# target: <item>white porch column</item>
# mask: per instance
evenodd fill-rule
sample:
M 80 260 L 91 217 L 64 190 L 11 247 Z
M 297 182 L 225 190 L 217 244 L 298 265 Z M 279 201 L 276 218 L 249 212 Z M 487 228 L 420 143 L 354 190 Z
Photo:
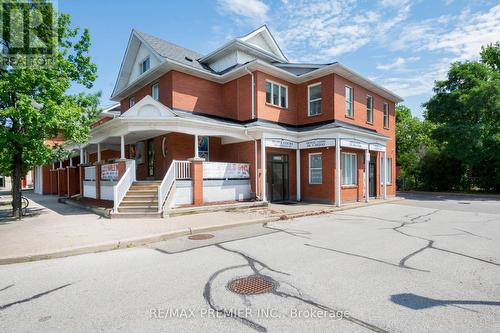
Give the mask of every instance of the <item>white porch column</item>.
M 194 155 L 196 156 L 193 156 L 197 158 L 199 157 L 198 144 L 198 136 L 196 133 L 194 136 L 194 150 L 195 154 Z
M 383 199 L 385 200 L 387 196 L 386 189 L 386 185 L 387 165 L 386 153 L 384 150 L 383 155 Z
M 84 148 L 82 147 L 80 147 L 80 164 L 84 164 L 84 157 L 85 159 L 84 152 Z
M 72 167 L 73 167 L 73 162 L 72 157 L 70 154 L 69 161 L 69 166 Z
M 101 145 L 99 142 L 97 145 L 97 162 L 101 162 Z
M 336 147 L 335 170 L 336 179 L 335 184 L 335 203 L 337 207 L 340 207 L 340 201 L 341 203 L 340 195 L 341 183 L 340 164 L 340 160 L 341 156 L 340 152 L 341 146 L 340 141 L 340 137 L 341 136 L 337 135 L 335 149 Z
M 369 202 L 369 170 L 370 154 L 368 149 L 366 149 L 365 152 L 365 202 Z
M 297 201 L 301 201 L 301 175 L 300 156 L 300 149 L 296 149 L 296 199 Z
M 125 138 L 123 134 L 120 138 L 121 148 L 120 160 L 121 159 L 125 159 Z
M 258 186 L 258 147 L 257 140 L 254 140 L 254 146 L 255 154 L 254 158 L 255 166 L 254 164 L 255 170 L 255 196 L 257 196 Z
M 261 196 L 263 201 L 267 201 L 266 190 L 266 162 L 265 141 L 265 137 L 266 136 L 262 135 L 261 142 Z
M 62 169 L 62 161 L 59 161 L 59 169 Z

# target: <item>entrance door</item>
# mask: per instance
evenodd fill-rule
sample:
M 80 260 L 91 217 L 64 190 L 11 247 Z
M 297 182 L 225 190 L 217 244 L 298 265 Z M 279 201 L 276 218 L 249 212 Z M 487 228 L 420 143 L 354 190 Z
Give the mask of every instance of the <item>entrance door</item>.
M 376 157 L 370 157 L 369 168 L 369 196 L 372 197 L 376 197 Z
M 147 163 L 148 173 L 148 177 L 154 177 L 154 139 L 149 139 L 147 142 Z
M 289 172 L 288 155 L 269 154 L 267 166 L 268 170 L 267 175 L 268 175 L 267 179 L 269 198 L 271 202 L 281 201 L 285 201 L 289 199 Z

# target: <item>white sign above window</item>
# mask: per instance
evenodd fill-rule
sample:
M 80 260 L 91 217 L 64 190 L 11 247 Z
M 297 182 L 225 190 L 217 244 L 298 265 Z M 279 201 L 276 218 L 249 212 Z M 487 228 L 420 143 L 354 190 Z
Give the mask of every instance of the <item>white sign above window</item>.
M 368 149 L 368 144 L 365 143 L 361 141 L 353 139 L 341 139 L 341 146 L 343 147 L 347 147 L 359 149 Z
M 268 147 L 280 148 L 293 149 L 297 149 L 298 146 L 296 142 L 290 140 L 278 138 L 266 138 L 265 141 L 265 146 Z
M 386 147 L 383 145 L 375 143 L 376 144 L 369 144 L 369 150 L 376 151 L 384 152 L 386 151 Z
M 318 148 L 325 147 L 332 147 L 336 145 L 335 140 L 336 139 L 313 139 L 305 141 L 299 143 L 298 147 L 300 148 L 298 149 Z

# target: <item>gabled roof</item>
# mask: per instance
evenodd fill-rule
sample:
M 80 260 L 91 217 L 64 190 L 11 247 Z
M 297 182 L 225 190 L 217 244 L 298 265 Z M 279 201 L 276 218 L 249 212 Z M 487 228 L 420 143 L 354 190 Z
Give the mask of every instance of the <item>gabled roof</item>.
M 266 25 L 261 27 L 244 36 L 234 39 L 200 59 L 200 63 L 209 63 L 222 56 L 237 49 L 241 49 L 249 53 L 265 59 L 271 62 L 286 63 L 288 60 L 279 47 Z
M 205 66 L 204 66 L 198 61 L 203 55 L 197 52 L 175 44 L 166 41 L 162 39 L 136 30 L 132 30 L 138 36 L 152 48 L 157 54 L 163 58 L 168 59 L 174 60 L 182 64 L 203 70 L 210 70 Z
M 136 30 L 132 30 L 124 57 L 111 99 L 119 100 L 171 70 L 175 70 L 223 84 L 248 74 L 248 70 L 254 71 L 258 70 L 283 79 L 295 84 L 306 82 L 333 73 L 340 75 L 394 102 L 400 102 L 404 99 L 337 62 L 325 64 L 311 64 L 289 63 L 266 26 L 263 26 L 249 34 L 235 39 L 209 54 L 204 56 L 199 53 Z M 241 50 L 256 57 L 255 59 L 233 65 L 218 72 L 208 67 L 208 62 L 212 62 L 235 50 Z M 129 81 L 137 53 L 142 44 L 159 61 L 146 72 Z

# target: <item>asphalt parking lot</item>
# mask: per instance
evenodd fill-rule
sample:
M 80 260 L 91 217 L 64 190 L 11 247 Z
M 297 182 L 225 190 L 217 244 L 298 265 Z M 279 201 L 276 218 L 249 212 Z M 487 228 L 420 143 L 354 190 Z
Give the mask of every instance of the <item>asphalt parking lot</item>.
M 191 240 L 184 237 L 144 247 L 21 264 L 0 266 L 0 331 L 52 331 L 67 332 L 108 331 L 195 332 L 500 332 L 500 202 L 490 199 L 459 197 L 408 196 L 407 200 L 324 215 L 265 225 L 256 225 L 213 232 L 214 237 L 206 240 Z M 256 295 L 242 295 L 234 292 L 235 280 L 247 277 L 268 283 L 265 293 Z

